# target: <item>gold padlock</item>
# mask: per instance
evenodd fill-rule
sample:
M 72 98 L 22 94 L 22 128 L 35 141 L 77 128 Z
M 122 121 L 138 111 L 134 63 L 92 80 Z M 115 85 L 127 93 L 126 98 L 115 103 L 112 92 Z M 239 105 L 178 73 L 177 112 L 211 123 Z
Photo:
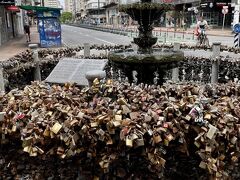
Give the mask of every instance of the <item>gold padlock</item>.
M 133 147 L 133 140 L 128 136 L 127 135 L 126 142 L 126 146 L 131 147 Z
M 153 138 L 154 142 L 155 144 L 156 142 L 156 144 L 161 142 L 162 140 L 161 136 L 158 134 L 154 134 Z

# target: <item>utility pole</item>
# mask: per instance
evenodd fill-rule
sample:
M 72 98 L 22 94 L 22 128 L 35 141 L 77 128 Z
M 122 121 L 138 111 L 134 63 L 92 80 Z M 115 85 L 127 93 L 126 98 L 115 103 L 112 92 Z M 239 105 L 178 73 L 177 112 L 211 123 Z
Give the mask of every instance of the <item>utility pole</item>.
M 100 25 L 100 0 L 98 0 L 98 22 Z
M 74 21 L 76 21 L 76 0 L 72 0 L 73 2 L 73 13 Z

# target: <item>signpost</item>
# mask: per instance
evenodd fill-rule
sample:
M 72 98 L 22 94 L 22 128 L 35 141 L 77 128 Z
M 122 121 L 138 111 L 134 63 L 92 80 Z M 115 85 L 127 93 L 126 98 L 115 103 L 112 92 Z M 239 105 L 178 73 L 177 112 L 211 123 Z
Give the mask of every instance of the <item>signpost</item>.
M 228 6 L 223 6 L 222 12 L 223 16 L 223 23 L 222 30 L 224 30 L 225 21 L 226 15 L 228 12 Z
M 235 24 L 239 23 L 239 16 L 240 6 L 239 5 L 235 5 L 234 8 L 234 12 L 233 10 L 234 15 L 233 20 L 233 28 Z
M 235 34 L 234 39 L 234 47 L 238 48 L 237 47 L 239 48 L 240 46 L 240 24 L 238 23 L 239 24 L 235 24 L 233 29 L 234 29 Z

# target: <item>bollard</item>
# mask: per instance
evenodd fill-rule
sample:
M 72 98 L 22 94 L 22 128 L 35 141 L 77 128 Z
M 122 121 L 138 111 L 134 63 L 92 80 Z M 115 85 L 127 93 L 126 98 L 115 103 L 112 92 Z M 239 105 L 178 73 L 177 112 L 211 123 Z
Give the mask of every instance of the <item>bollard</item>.
M 4 67 L 0 66 L 0 93 L 4 93 L 5 91 L 4 79 L 3 74 L 3 68 Z
M 164 43 L 168 42 L 167 41 L 167 37 L 165 36 L 167 36 L 165 31 L 164 38 Z
M 213 58 L 212 65 L 211 82 L 212 83 L 217 83 L 218 81 L 219 64 L 219 59 L 218 59 L 220 55 L 220 47 L 221 43 L 220 42 L 217 42 L 213 43 L 212 49 L 213 53 L 212 58 Z
M 173 50 L 175 51 L 179 51 L 180 49 L 180 43 L 174 42 L 174 45 Z
M 93 84 L 93 81 L 97 78 L 99 80 L 104 79 L 106 76 L 106 72 L 101 70 L 94 70 L 86 72 L 85 76 L 88 81 L 90 88 Z
M 172 81 L 174 82 L 178 82 L 179 80 L 179 68 L 177 67 L 175 68 L 173 68 L 172 71 Z M 180 43 L 176 43 L 175 41 L 173 49 L 175 51 L 179 51 L 180 49 Z
M 84 57 L 90 57 L 90 44 L 88 43 L 84 43 Z
M 33 60 L 36 65 L 35 64 L 34 73 L 34 81 L 41 81 L 41 74 L 39 62 L 38 53 L 37 47 L 38 49 L 38 44 L 29 44 L 29 48 L 32 50 L 33 54 Z

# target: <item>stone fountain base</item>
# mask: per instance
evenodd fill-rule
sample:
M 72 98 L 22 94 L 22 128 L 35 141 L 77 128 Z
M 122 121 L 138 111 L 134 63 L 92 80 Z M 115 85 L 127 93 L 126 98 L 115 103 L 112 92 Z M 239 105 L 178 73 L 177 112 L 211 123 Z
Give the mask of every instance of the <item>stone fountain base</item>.
M 149 54 L 142 54 L 138 53 L 131 49 L 127 50 L 123 50 L 111 52 L 109 54 L 109 60 L 113 69 L 113 78 L 117 79 L 119 77 L 123 78 L 127 77 L 129 82 L 131 83 L 133 82 L 139 84 L 139 83 L 152 84 L 162 84 L 164 81 L 164 77 L 167 71 L 178 66 L 178 63 L 184 59 L 184 54 L 182 51 L 178 51 L 157 49 L 153 49 L 153 52 Z

